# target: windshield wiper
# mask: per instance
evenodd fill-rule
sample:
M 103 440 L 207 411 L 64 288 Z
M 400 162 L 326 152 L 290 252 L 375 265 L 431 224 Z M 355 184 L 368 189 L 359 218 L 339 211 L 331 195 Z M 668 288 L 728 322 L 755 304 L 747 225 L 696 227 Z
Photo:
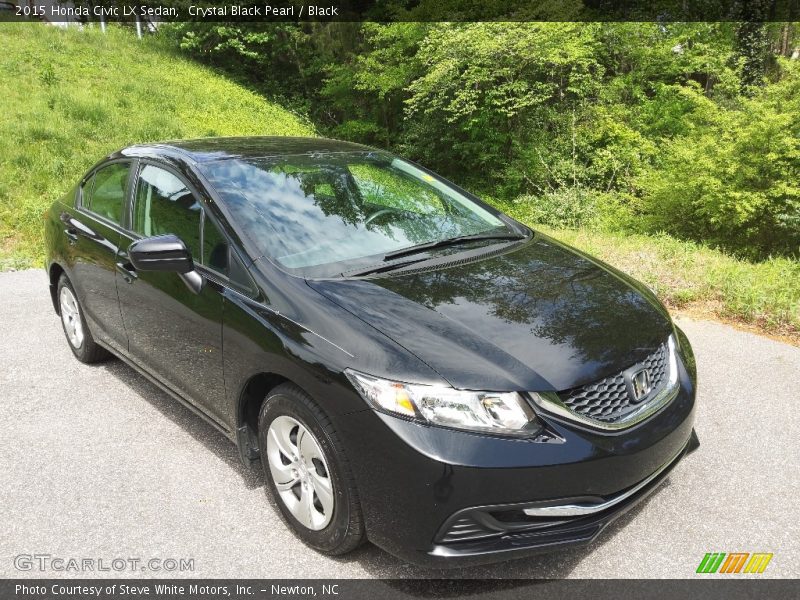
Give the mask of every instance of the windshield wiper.
M 383 263 L 357 270 L 348 271 L 340 274 L 344 277 L 357 277 L 390 271 L 428 260 L 428 257 L 416 258 L 409 260 L 403 260 L 387 263 L 388 261 L 432 249 L 476 241 L 491 240 L 516 240 L 527 239 L 525 235 L 511 232 L 490 234 L 488 233 L 467 235 L 425 243 L 384 254 Z
M 493 240 L 518 240 L 527 238 L 522 234 L 508 232 L 510 233 L 480 234 L 476 234 L 459 236 L 452 238 L 425 243 L 391 252 L 387 253 L 384 257 L 384 261 L 390 260 L 404 256 L 415 254 L 426 250 L 472 242 L 472 241 Z
M 359 270 L 354 270 L 341 273 L 342 277 L 359 277 L 384 272 L 386 272 L 397 269 L 427 260 L 426 258 L 415 259 L 395 262 L 388 264 L 385 263 L 376 265 Z

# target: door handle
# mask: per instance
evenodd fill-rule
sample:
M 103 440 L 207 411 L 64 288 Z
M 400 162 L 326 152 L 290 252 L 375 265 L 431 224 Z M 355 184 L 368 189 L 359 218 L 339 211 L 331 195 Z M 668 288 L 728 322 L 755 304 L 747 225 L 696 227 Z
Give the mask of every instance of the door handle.
M 115 264 L 117 269 L 120 273 L 122 277 L 127 283 L 132 284 L 138 277 L 135 267 L 128 261 L 120 261 Z
M 77 229 L 73 227 L 70 227 L 66 229 L 65 228 L 64 233 L 67 238 L 70 245 L 74 245 L 78 240 L 78 233 Z

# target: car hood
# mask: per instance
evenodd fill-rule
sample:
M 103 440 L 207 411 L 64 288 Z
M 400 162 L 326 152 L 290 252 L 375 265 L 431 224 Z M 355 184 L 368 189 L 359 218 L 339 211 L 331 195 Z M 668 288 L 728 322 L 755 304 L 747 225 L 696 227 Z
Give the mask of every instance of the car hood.
M 506 253 L 474 261 L 368 279 L 309 280 L 311 287 L 419 357 L 455 388 L 470 389 L 551 391 L 567 389 L 587 383 L 629 367 L 653 352 L 672 333 L 671 321 L 662 306 L 645 287 L 608 266 L 537 232 L 532 238 Z

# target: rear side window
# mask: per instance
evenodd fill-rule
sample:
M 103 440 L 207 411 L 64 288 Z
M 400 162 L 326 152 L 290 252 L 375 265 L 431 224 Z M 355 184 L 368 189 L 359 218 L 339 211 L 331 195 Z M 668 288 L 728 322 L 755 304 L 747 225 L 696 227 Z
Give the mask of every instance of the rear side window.
M 86 182 L 82 190 L 83 206 L 87 208 L 96 214 L 118 224 L 121 224 L 125 200 L 125 192 L 131 164 L 125 163 L 113 163 L 97 170 L 92 178 Z
M 197 262 L 201 261 L 200 234 L 200 226 L 202 215 L 202 207 L 181 179 L 170 172 L 152 165 L 145 165 L 140 172 L 137 187 L 134 211 L 133 228 L 135 232 L 146 237 L 168 234 L 173 234 L 181 238 Z

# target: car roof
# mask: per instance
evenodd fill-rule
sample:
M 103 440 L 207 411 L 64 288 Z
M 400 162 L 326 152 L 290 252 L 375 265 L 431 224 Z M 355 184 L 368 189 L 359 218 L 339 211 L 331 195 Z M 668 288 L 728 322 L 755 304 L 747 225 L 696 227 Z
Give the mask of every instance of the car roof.
M 375 151 L 374 149 L 360 144 L 331 139 L 314 137 L 260 136 L 256 137 L 214 137 L 185 140 L 179 140 L 131 146 L 118 153 L 127 156 L 139 156 L 180 155 L 184 158 L 196 163 L 235 158 L 249 158 L 332 153 Z

